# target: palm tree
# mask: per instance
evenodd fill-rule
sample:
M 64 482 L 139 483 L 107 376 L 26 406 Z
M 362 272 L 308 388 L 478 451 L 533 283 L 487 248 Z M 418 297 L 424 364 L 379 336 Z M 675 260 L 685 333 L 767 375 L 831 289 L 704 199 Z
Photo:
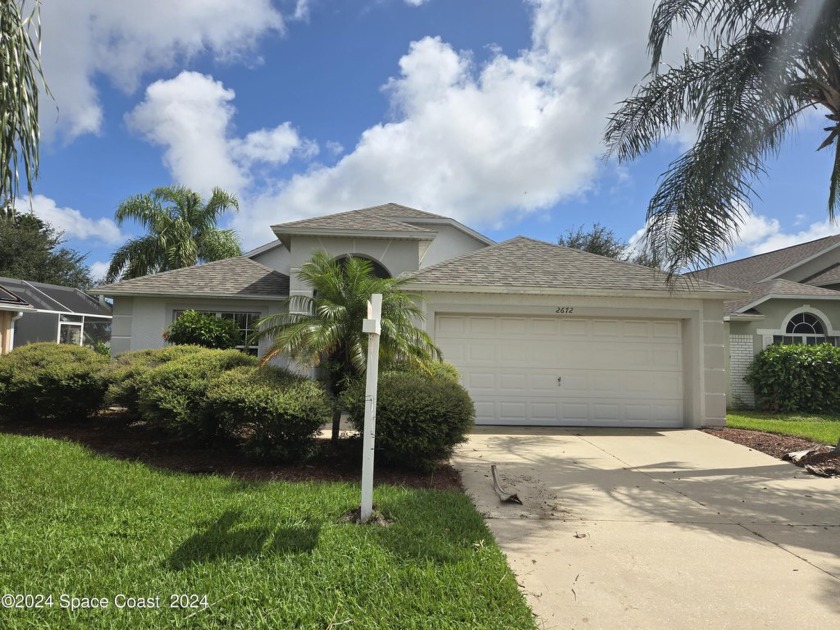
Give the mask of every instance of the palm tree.
M 297 276 L 313 290 L 313 296 L 296 295 L 288 299 L 289 312 L 269 316 L 259 321 L 257 338 L 272 338 L 272 346 L 264 358 L 263 364 L 282 353 L 304 367 L 321 367 L 325 369 L 328 392 L 335 398 L 351 380 L 364 374 L 366 367 L 367 335 L 362 332 L 362 322 L 367 316 L 367 302 L 372 294 L 379 293 L 383 296 L 381 324 L 380 359 L 383 369 L 400 363 L 419 366 L 429 361 L 440 360 L 441 354 L 427 333 L 413 323 L 422 319 L 422 312 L 418 306 L 419 297 L 403 290 L 406 279 L 378 278 L 370 261 L 355 256 L 337 262 L 324 252 L 318 252 L 300 268 Z M 333 441 L 338 438 L 340 409 L 336 408 L 333 423 Z
M 0 179 L 0 196 L 13 200 L 18 193 L 19 181 L 18 168 L 21 162 L 30 197 L 33 191 L 33 183 L 38 174 L 39 154 L 39 135 L 38 110 L 39 82 L 44 85 L 44 89 L 49 92 L 43 80 L 43 74 L 40 62 L 40 0 L 35 0 L 29 13 L 24 15 L 24 0 L 1 0 L 0 5 L 0 115 L 2 119 L 2 132 L 0 136 L 0 168 L 2 172 Z M 9 205 L 10 213 L 14 214 L 14 205 Z
M 840 202 L 840 149 L 837 139 L 840 128 L 840 0 L 728 0 L 722 3 L 705 0 L 660 0 L 654 11 L 649 37 L 652 68 L 649 77 L 612 115 L 605 134 L 607 153 L 623 161 L 635 159 L 688 121 L 699 128 L 695 145 L 668 166 L 648 207 L 646 246 L 674 273 L 682 268 L 707 266 L 730 250 L 746 213 L 750 210 L 756 182 L 765 172 L 765 161 L 776 156 L 806 109 L 822 109 L 830 124 L 818 149 L 833 148 L 833 164 L 828 187 L 828 213 L 832 220 Z M 708 40 L 696 56 L 685 55 L 681 64 L 659 73 L 663 45 L 680 22 L 693 34 L 702 33 Z
M 121 277 L 125 279 L 191 266 L 200 263 L 241 255 L 241 250 L 237 236 L 232 230 L 223 230 L 216 227 L 221 214 L 232 208 L 238 210 L 238 202 L 235 197 L 218 188 L 214 189 L 210 200 L 205 204 L 199 194 L 181 186 L 169 186 L 154 189 L 150 194 L 138 195 L 123 202 L 116 211 L 116 221 L 119 226 L 127 219 L 135 219 L 149 231 L 145 236 L 131 239 L 114 253 L 106 276 L 106 282 L 112 282 Z

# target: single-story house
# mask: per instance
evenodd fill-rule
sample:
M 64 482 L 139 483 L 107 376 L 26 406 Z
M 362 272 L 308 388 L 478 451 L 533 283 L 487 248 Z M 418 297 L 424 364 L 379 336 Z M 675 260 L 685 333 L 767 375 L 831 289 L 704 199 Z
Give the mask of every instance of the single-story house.
M 0 277 L 0 293 L 10 294 L 29 305 L 29 309 L 16 309 L 24 315 L 14 320 L 13 341 L 9 343 L 9 349 L 34 342 L 53 342 L 92 346 L 98 342 L 109 343 L 111 324 L 111 306 L 103 301 L 95 299 L 81 290 L 71 287 Z
M 840 235 L 835 235 L 704 269 L 690 274 L 694 278 L 739 288 L 749 292 L 744 298 L 724 302 L 724 312 L 727 368 L 729 375 L 727 386 L 728 399 L 731 407 L 753 407 L 755 403 L 753 389 L 743 380 L 754 356 L 772 344 L 807 344 L 830 343 L 840 346 Z
M 12 350 L 14 346 L 14 325 L 16 321 L 22 317 L 25 312 L 30 312 L 34 310 L 32 306 L 15 294 L 0 285 L 0 355 L 6 354 Z
M 335 257 L 361 256 L 372 260 L 379 275 L 408 276 L 410 289 L 424 296 L 425 326 L 447 359 L 460 370 L 462 381 L 475 402 L 479 424 L 650 427 L 694 427 L 724 424 L 726 410 L 723 301 L 744 298 L 746 293 L 710 282 L 679 279 L 671 284 L 656 270 L 521 237 L 497 243 L 450 218 L 391 203 L 383 205 L 271 226 L 278 239 L 239 257 L 116 283 L 97 289 L 114 300 L 112 352 L 162 346 L 161 331 L 185 308 L 206 311 L 237 319 L 246 331 L 258 317 L 284 310 L 286 297 L 310 291 L 297 277 L 297 270 L 319 249 Z

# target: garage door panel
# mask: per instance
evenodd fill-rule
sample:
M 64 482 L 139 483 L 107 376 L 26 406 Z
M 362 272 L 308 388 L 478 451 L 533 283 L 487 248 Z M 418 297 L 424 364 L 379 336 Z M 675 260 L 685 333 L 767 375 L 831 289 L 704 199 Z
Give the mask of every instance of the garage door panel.
M 600 426 L 682 426 L 683 413 L 682 334 L 679 321 L 494 316 L 469 316 L 440 314 L 436 316 L 435 339 L 447 358 L 460 370 L 463 382 L 476 404 L 477 422 L 484 424 L 595 425 Z

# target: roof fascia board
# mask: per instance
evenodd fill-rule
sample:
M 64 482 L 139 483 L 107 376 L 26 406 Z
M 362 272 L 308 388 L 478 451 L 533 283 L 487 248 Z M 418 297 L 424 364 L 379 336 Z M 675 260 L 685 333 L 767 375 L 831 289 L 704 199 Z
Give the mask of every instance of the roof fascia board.
M 797 268 L 831 251 L 840 247 L 840 242 L 825 248 L 810 257 L 803 259 L 792 265 L 776 273 L 758 281 L 758 283 L 779 278 L 784 274 Z
M 437 233 L 431 230 L 420 232 L 396 230 L 372 230 L 350 229 L 316 228 L 290 228 L 280 229 L 282 226 L 271 226 L 277 236 L 281 241 L 283 236 L 304 236 L 333 237 L 337 238 L 346 237 L 381 238 L 386 238 L 412 240 L 433 240 Z
M 752 321 L 763 321 L 766 317 L 763 315 L 746 314 L 736 313 L 732 313 L 734 314 L 724 316 L 724 321 L 735 321 L 733 322 L 743 321 L 747 322 Z
M 730 291 L 707 291 L 703 292 L 689 291 L 664 291 L 608 289 L 560 288 L 526 287 L 504 286 L 473 286 L 413 283 L 408 281 L 405 286 L 409 290 L 421 292 L 470 293 L 501 294 L 574 296 L 589 297 L 637 297 L 648 298 L 677 297 L 693 299 L 721 299 L 727 301 L 742 299 L 749 296 L 748 292 Z
M 110 290 L 98 294 L 107 297 L 121 297 L 170 298 L 211 299 L 232 299 L 254 301 L 280 301 L 287 300 L 289 296 L 277 296 L 230 294 L 217 293 L 211 294 L 201 294 L 177 292 L 171 292 L 167 293 L 159 292 L 139 292 L 135 290 L 119 291 Z

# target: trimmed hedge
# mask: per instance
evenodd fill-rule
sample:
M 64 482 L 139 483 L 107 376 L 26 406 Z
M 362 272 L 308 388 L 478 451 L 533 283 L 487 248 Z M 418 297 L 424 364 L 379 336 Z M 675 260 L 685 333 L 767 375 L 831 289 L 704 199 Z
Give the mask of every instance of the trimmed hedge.
M 209 382 L 226 371 L 237 367 L 257 364 L 257 359 L 236 350 L 222 350 L 200 349 L 180 358 L 169 361 L 150 370 L 138 379 L 138 400 L 141 417 L 150 424 L 187 439 L 206 441 L 219 435 L 219 424 L 207 410 L 206 398 Z
M 774 344 L 762 351 L 754 360 L 745 379 L 754 389 L 758 406 L 766 409 L 779 412 L 836 412 L 840 407 L 840 349 L 828 344 L 810 345 L 788 345 Z
M 383 372 L 379 377 L 376 417 L 376 439 L 377 455 L 387 462 L 405 465 L 422 470 L 432 470 L 441 460 L 450 458 L 456 445 L 466 441 L 466 435 L 473 426 L 475 417 L 474 405 L 467 392 L 461 385 L 447 378 L 436 378 L 420 372 Z M 357 430 L 363 430 L 365 405 L 365 383 L 359 382 L 352 385 L 344 395 L 343 402 L 350 415 L 350 421 Z
M 332 407 L 323 387 L 311 379 L 304 378 L 284 369 L 268 366 L 257 368 L 248 366 L 233 369 L 215 378 L 208 387 L 208 410 L 217 420 L 226 434 L 239 440 L 246 455 L 256 460 L 286 462 L 307 460 L 314 451 L 314 437 L 322 425 L 331 421 Z
M 49 343 L 36 343 L 23 346 L 0 358 L 0 415 L 39 419 L 69 421 L 87 417 L 100 408 L 107 386 L 104 374 L 109 359 L 89 348 L 72 345 Z
M 169 343 L 179 345 L 196 345 L 213 349 L 232 349 L 242 342 L 242 334 L 236 322 L 231 319 L 222 318 L 212 313 L 204 313 L 193 310 L 187 310 L 162 332 L 163 339 Z
M 151 370 L 160 365 L 201 351 L 202 347 L 191 345 L 181 345 L 152 349 L 139 350 L 123 353 L 113 359 L 106 373 L 106 378 L 108 382 L 108 389 L 105 396 L 105 404 L 111 406 L 118 406 L 125 407 L 130 415 L 139 418 L 140 412 L 138 394 L 138 386 L 142 378 Z

